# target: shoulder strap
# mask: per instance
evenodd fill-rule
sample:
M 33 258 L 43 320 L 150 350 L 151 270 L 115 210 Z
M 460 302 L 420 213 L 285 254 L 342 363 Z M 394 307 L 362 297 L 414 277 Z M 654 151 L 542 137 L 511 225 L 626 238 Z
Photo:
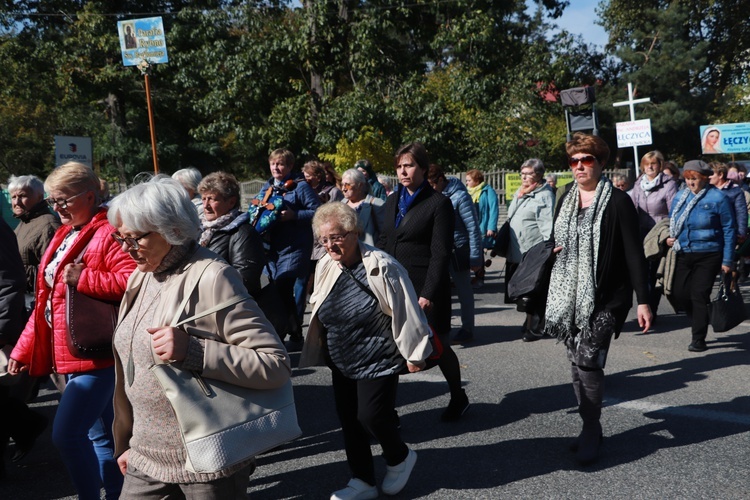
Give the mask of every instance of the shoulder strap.
M 222 310 L 244 301 L 250 298 L 250 296 L 246 294 L 240 294 L 199 313 L 171 325 L 171 326 L 176 327 L 196 320 Z
M 340 268 L 343 272 L 343 273 L 354 281 L 356 285 L 378 302 L 378 300 L 374 293 L 363 283 L 353 275 L 352 271 L 345 267 L 346 266 L 341 265 Z

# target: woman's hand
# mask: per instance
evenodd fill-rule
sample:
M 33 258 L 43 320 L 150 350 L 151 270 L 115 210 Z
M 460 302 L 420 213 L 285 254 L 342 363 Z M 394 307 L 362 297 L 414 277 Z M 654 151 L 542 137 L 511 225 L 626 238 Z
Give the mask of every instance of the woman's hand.
M 732 268 L 733 267 L 729 266 L 722 265 L 721 268 L 723 273 L 728 274 L 729 274 L 732 272 Z
M 407 361 L 407 367 L 409 372 L 411 373 L 415 373 L 420 371 L 423 370 L 426 365 L 427 364 L 423 361 L 415 364 Z
M 174 361 L 183 361 L 187 355 L 189 340 L 189 335 L 185 332 L 177 328 L 171 327 L 163 327 L 159 328 L 148 328 L 147 331 L 151 336 L 152 347 L 157 356 L 163 361 L 167 362 Z
M 649 304 L 639 304 L 637 307 L 637 312 L 638 324 L 642 329 L 643 333 L 647 333 L 651 326 L 652 321 L 653 317 Z
M 80 279 L 84 266 L 82 263 L 76 264 L 69 263 L 64 267 L 62 275 L 62 280 L 65 284 L 70 285 L 76 287 Z
M 297 215 L 296 211 L 289 209 L 285 209 L 287 210 L 282 210 L 280 213 L 279 221 L 291 221 L 297 219 Z
M 431 300 L 419 296 L 418 303 L 420 307 L 423 311 L 427 312 L 431 310 L 433 305 Z
M 668 247 L 672 247 L 674 245 L 675 239 L 676 238 L 669 237 L 666 239 L 666 243 Z
M 28 365 L 16 360 L 17 359 L 10 358 L 8 364 L 7 370 L 10 375 L 17 375 L 24 371 L 28 371 L 29 367 Z
M 561 252 L 563 248 L 563 246 L 558 246 L 553 248 L 553 254 L 557 254 Z
M 488 230 L 486 234 L 487 237 L 494 238 L 496 233 L 494 232 L 496 231 Z
M 122 475 L 125 476 L 127 472 L 127 468 L 129 453 L 129 449 L 122 454 L 117 458 L 117 463 L 119 468 Z

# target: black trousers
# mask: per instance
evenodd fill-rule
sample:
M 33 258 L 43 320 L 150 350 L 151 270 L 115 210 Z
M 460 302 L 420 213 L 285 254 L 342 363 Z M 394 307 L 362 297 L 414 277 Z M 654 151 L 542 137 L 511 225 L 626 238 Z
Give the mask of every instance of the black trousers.
M 347 459 L 353 477 L 372 485 L 376 485 L 373 458 L 370 446 L 370 437 L 373 437 L 380 443 L 387 466 L 394 466 L 403 462 L 408 454 L 408 447 L 401 439 L 395 405 L 399 375 L 392 375 L 372 379 L 356 380 L 346 377 L 336 368 L 332 367 L 332 383 L 337 413 L 341 422 Z
M 714 282 L 721 268 L 722 254 L 715 252 L 710 253 L 678 253 L 675 267 L 672 291 L 672 295 L 679 308 L 685 311 L 692 324 L 692 341 L 706 339 L 709 321 L 709 308 L 710 296 Z

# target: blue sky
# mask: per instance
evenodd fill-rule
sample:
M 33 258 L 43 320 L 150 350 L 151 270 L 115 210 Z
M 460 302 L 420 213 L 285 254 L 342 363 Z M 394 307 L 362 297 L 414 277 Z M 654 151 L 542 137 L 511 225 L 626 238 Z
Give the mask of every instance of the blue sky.
M 570 5 L 565 8 L 563 16 L 553 22 L 562 28 L 572 33 L 582 35 L 586 42 L 595 44 L 602 48 L 607 41 L 607 35 L 603 28 L 595 23 L 598 18 L 595 9 L 601 0 L 570 0 Z M 534 3 L 528 0 L 527 3 Z

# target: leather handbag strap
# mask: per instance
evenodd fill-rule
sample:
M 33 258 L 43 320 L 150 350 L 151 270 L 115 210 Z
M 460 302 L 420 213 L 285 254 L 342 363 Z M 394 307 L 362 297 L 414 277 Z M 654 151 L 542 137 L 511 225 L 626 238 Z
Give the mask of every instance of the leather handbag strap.
M 176 327 L 196 320 L 227 308 L 249 299 L 251 297 L 246 294 L 241 294 L 233 297 L 210 308 L 194 315 L 188 318 L 182 320 L 177 323 L 174 323 L 170 326 Z

